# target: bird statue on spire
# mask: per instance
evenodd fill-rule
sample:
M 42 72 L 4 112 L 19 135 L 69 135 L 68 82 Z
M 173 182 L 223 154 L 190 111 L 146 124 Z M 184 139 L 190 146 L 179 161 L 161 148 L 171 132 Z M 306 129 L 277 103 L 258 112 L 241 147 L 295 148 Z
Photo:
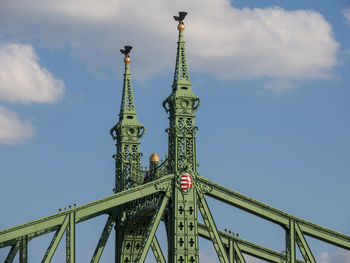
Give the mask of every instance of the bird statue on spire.
M 129 54 L 132 48 L 132 46 L 124 46 L 124 49 L 120 49 L 120 52 L 125 55 L 124 61 L 125 63 L 129 63 L 130 61 L 130 59 Z
M 183 21 L 187 14 L 187 12 L 181 11 L 179 12 L 179 16 L 174 16 L 175 21 L 178 21 L 179 22 L 178 29 L 178 30 L 183 31 L 185 27 Z

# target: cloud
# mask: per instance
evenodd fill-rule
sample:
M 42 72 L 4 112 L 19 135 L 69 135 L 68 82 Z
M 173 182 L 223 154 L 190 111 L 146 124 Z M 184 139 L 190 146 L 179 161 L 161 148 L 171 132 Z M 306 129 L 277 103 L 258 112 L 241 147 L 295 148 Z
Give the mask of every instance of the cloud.
M 34 128 L 30 122 L 26 121 L 22 121 L 18 119 L 17 114 L 5 108 L 0 106 L 0 143 L 9 144 L 14 144 L 20 142 L 24 139 L 33 137 L 35 134 Z
M 34 38 L 51 47 L 57 47 L 68 45 L 72 48 L 75 57 L 95 66 L 104 65 L 115 66 L 120 56 L 119 48 L 126 44 L 134 45 L 132 55 L 134 78 L 147 78 L 173 68 L 176 45 L 176 25 L 171 17 L 179 10 L 187 10 L 189 14 L 185 21 L 186 26 L 185 35 L 189 63 L 191 70 L 214 75 L 221 78 L 237 79 L 267 77 L 286 78 L 292 79 L 321 78 L 329 76 L 331 70 L 337 63 L 336 57 L 339 45 L 334 39 L 331 26 L 320 13 L 310 10 L 287 10 L 277 7 L 248 9 L 233 8 L 228 0 L 221 0 L 165 1 L 141 1 L 137 0 L 123 1 L 102 0 L 78 1 L 61 0 L 57 1 L 33 0 L 31 1 L 5 1 L 0 11 L 0 34 L 19 41 L 24 41 Z
M 64 86 L 63 81 L 55 78 L 52 75 L 49 71 L 38 64 L 38 57 L 31 46 L 29 45 L 2 43 L 4 44 L 0 44 L 0 100 L 3 100 L 11 102 L 20 102 L 24 103 L 33 102 L 37 102 L 41 103 L 46 102 L 52 102 L 61 97 L 64 91 Z
M 344 16 L 346 20 L 346 23 L 349 24 L 350 22 L 350 8 L 346 8 L 348 9 L 344 9 L 343 8 L 342 13 Z
M 261 92 L 262 94 L 265 91 L 269 91 L 277 95 L 293 90 L 296 88 L 296 84 L 292 83 L 293 82 L 287 79 L 274 79 L 270 81 L 269 81 L 264 85 L 264 91 Z
M 329 252 L 324 252 L 319 255 L 317 262 L 324 263 L 350 263 L 350 252 L 343 249 L 338 249 L 335 253 L 331 254 L 327 253 Z

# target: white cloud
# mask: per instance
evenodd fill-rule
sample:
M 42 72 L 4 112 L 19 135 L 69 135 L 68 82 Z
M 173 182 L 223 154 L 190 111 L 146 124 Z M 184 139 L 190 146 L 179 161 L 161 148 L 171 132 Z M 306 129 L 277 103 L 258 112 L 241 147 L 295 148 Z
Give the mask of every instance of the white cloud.
M 17 115 L 13 112 L 5 108 L 0 106 L 0 143 L 8 144 L 12 144 L 17 143 L 21 141 L 26 138 L 34 137 L 35 132 L 34 128 L 30 122 L 26 121 L 22 121 L 18 119 Z
M 33 102 L 52 102 L 58 99 L 64 92 L 64 86 L 63 81 L 55 78 L 52 75 L 49 71 L 38 64 L 38 57 L 31 46 L 19 44 L 0 44 L 0 100 L 5 100 L 11 102 L 20 102 L 24 103 Z
M 328 252 L 324 252 L 320 254 L 317 260 L 317 262 L 322 263 L 350 263 L 350 252 L 343 249 L 340 249 L 335 252 L 336 253 L 330 254 Z
M 275 79 L 270 81 L 269 80 L 266 84 L 265 82 L 264 89 L 266 91 L 270 91 L 275 94 L 279 95 L 279 94 L 287 92 L 292 90 L 296 88 L 296 85 L 291 82 L 290 80 L 286 79 Z
M 347 22 L 349 25 L 350 21 L 350 8 L 346 8 L 348 9 L 343 9 L 342 12 L 346 20 L 346 24 Z
M 290 11 L 275 7 L 260 9 L 238 9 L 231 6 L 229 0 L 221 0 L 165 1 L 156 0 L 148 1 L 131 0 L 127 1 L 105 0 L 75 1 L 64 0 L 56 1 L 34 0 L 30 1 L 5 1 L 0 11 L 0 34 L 9 36 L 19 41 L 35 38 L 49 46 L 66 45 L 73 47 L 75 56 L 92 64 L 115 65 L 119 56 L 119 48 L 125 44 L 134 44 L 132 56 L 134 77 L 148 77 L 173 68 L 176 45 L 176 25 L 172 18 L 178 10 L 187 10 L 189 14 L 185 21 L 186 26 L 185 35 L 187 42 L 188 57 L 190 68 L 195 71 L 212 74 L 224 78 L 241 78 L 270 77 L 298 79 L 327 77 L 337 62 L 336 56 L 339 45 L 334 39 L 331 26 L 320 13 L 310 10 L 300 10 Z

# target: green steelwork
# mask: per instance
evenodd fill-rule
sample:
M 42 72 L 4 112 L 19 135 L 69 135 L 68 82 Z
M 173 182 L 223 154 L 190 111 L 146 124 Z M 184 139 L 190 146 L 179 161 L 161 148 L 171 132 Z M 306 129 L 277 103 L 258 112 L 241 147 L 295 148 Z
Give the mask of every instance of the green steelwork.
M 295 228 L 295 221 L 292 219 L 290 219 L 289 222 L 289 227 L 286 231 L 286 252 L 287 262 L 294 263 L 296 263 L 296 240 L 295 235 L 296 237 Z
M 103 231 L 101 235 L 98 243 L 90 263 L 98 263 L 102 254 L 107 241 L 109 237 L 111 231 L 113 227 L 115 220 L 115 218 L 111 216 L 109 216 L 105 225 Z
M 223 243 L 228 249 L 229 252 L 230 262 L 236 257 L 234 247 L 234 242 L 236 242 L 238 247 L 242 253 L 250 255 L 268 262 L 275 263 L 281 263 L 283 255 L 281 253 L 253 243 L 249 242 L 227 233 L 219 231 L 220 236 Z M 198 235 L 206 239 L 211 240 L 209 233 L 206 226 L 202 223 L 198 223 Z M 303 263 L 305 262 L 297 259 L 297 263 Z
M 67 211 L 64 211 L 20 225 L 0 231 L 0 247 L 11 246 L 16 244 L 18 238 L 28 235 L 29 239 L 48 233 L 55 231 L 62 226 L 69 213 L 75 212 L 75 222 L 78 223 L 82 222 L 100 215 L 107 214 L 114 210 L 117 207 L 123 204 L 160 192 L 164 192 L 171 183 L 174 176 L 172 175 L 168 175 L 150 183 L 133 188 L 129 190 L 118 193 L 72 209 Z
M 16 244 L 12 246 L 10 251 L 8 255 L 5 260 L 5 263 L 12 263 L 18 251 L 21 244 L 21 241 L 19 240 L 15 243 Z
M 199 209 L 201 213 L 203 219 L 212 241 L 218 257 L 221 263 L 227 263 L 230 261 L 229 260 L 219 234 L 214 220 L 211 214 L 210 210 L 204 197 L 203 192 L 202 194 L 199 187 L 197 188 L 199 199 Z
M 21 237 L 21 244 L 19 250 L 19 262 L 22 263 L 27 263 L 28 261 L 28 235 L 27 237 L 26 235 Z
M 197 218 L 197 192 L 193 189 L 186 192 L 180 189 L 181 181 L 181 177 L 185 172 L 193 178 L 193 188 L 196 187 L 195 183 L 197 171 L 196 148 L 196 129 L 194 121 L 195 117 L 194 111 L 199 107 L 200 100 L 192 91 L 187 64 L 184 36 L 183 37 L 184 25 L 183 20 L 186 15 L 186 12 L 180 12 L 176 20 L 179 21 L 178 28 L 178 36 L 176 62 L 171 94 L 163 101 L 163 107 L 169 115 L 168 142 L 168 172 L 176 175 L 175 181 L 172 191 L 172 206 L 170 207 L 165 220 L 168 238 L 168 263 L 188 262 L 198 263 L 199 254 L 198 241 Z
M 69 223 L 69 215 L 66 215 L 66 216 L 61 227 L 58 229 L 53 237 L 47 250 L 42 261 L 42 263 L 46 263 L 50 262 L 61 240 L 64 234 Z
M 218 200 L 243 210 L 279 225 L 288 229 L 290 218 L 298 222 L 300 229 L 304 234 L 309 236 L 334 245 L 345 249 L 350 250 L 350 236 L 334 231 L 318 225 L 299 218 L 263 203 L 243 195 L 239 193 L 214 183 L 208 179 L 200 176 L 197 179 L 202 183 L 205 194 Z
M 166 261 L 156 236 L 158 226 L 162 220 L 166 227 L 169 263 L 200 263 L 199 254 L 198 238 L 202 237 L 212 241 L 220 262 L 245 263 L 244 255 L 249 255 L 273 263 L 316 263 L 315 259 L 305 237 L 306 235 L 350 251 L 350 236 L 328 229 L 289 214 L 212 182 L 197 173 L 195 112 L 200 104 L 200 99 L 193 93 L 188 70 L 184 36 L 185 25 L 183 21 L 187 13 L 179 11 L 179 16 L 174 17 L 178 24 L 178 41 L 174 76 L 171 93 L 162 104 L 169 116 L 168 141 L 168 154 L 159 162 L 159 155 L 151 154 L 148 170 L 141 166 L 140 140 L 145 130 L 137 119 L 131 81 L 130 64 L 131 60 L 129 54 L 133 47 L 127 46 L 120 51 L 124 54 L 125 68 L 119 119 L 110 132 L 116 142 L 114 195 L 17 226 L 0 231 L 0 247 L 11 247 L 4 262 L 11 263 L 18 253 L 20 263 L 28 263 L 28 243 L 34 238 L 53 232 L 55 232 L 43 258 L 42 263 L 50 263 L 64 235 L 66 239 L 66 263 L 75 263 L 75 256 L 76 224 L 103 215 L 109 215 L 90 263 L 98 263 L 114 225 L 116 231 L 115 248 L 115 263 L 139 263 L 144 262 L 151 246 L 157 263 L 165 263 Z M 235 236 L 218 230 L 207 202 L 206 195 L 283 227 L 285 233 L 285 250 L 280 252 L 243 240 Z M 198 222 L 198 209 L 201 213 L 204 223 Z M 296 258 L 298 247 L 304 261 Z
M 154 214 L 147 231 L 145 240 L 144 240 L 136 258 L 135 262 L 144 262 L 154 237 L 160 221 L 166 206 L 168 204 L 169 196 L 165 195 L 159 207 L 154 213 Z
M 296 237 L 296 241 L 298 245 L 300 251 L 306 263 L 316 263 L 316 261 L 312 253 L 310 248 L 307 243 L 305 238 L 297 222 L 295 222 Z
M 141 184 L 143 179 L 139 171 L 140 169 L 140 158 L 141 156 L 139 146 L 140 144 L 139 139 L 143 136 L 145 129 L 137 119 L 134 101 L 130 70 L 129 66 L 130 60 L 129 53 L 131 49 L 131 46 L 126 46 L 124 50 L 120 50 L 125 54 L 124 62 L 125 66 L 122 97 L 118 123 L 109 132 L 116 141 L 116 153 L 115 157 L 116 167 L 115 187 L 114 191 L 117 193 Z
M 69 222 L 66 229 L 66 262 L 69 263 L 75 263 L 75 212 L 71 212 L 69 215 Z
M 155 235 L 151 244 L 151 247 L 155 258 L 157 263 L 166 263 L 165 258 L 163 254 L 160 246 L 156 236 Z

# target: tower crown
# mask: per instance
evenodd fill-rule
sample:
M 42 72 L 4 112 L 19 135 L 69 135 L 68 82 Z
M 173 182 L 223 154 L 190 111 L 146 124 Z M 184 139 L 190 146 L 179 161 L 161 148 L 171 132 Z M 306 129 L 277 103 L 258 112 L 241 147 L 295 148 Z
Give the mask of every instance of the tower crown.
M 125 66 L 124 75 L 122 96 L 119 117 L 119 121 L 111 130 L 111 134 L 114 139 L 124 140 L 126 139 L 134 141 L 141 137 L 145 131 L 144 127 L 137 119 L 137 115 L 135 107 L 131 78 L 130 68 L 130 64 L 131 60 L 129 54 L 133 46 L 126 46 L 120 50 L 123 55 L 124 53 L 124 62 Z
M 183 33 L 185 28 L 185 25 L 183 21 L 188 12 L 179 12 L 179 16 L 174 16 L 174 19 L 179 22 L 177 27 L 178 31 L 178 37 L 177 48 L 176 61 L 173 81 L 172 88 L 172 92 L 168 98 L 163 101 L 163 106 L 167 112 L 177 111 L 177 113 L 181 113 L 182 110 L 185 113 L 194 112 L 199 106 L 200 100 L 192 91 L 188 68 L 186 54 L 184 35 Z

